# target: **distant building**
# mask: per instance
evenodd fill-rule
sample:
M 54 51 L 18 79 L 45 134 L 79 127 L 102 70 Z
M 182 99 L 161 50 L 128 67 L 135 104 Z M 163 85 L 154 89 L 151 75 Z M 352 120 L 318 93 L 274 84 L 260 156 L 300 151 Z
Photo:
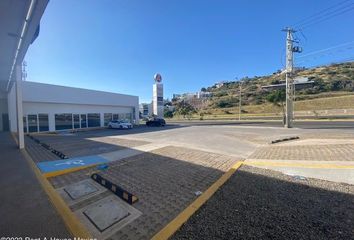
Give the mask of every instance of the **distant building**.
M 142 103 L 140 104 L 139 105 L 139 114 L 140 118 L 146 118 L 152 116 L 152 103 Z
M 314 81 L 310 81 L 308 78 L 304 77 L 297 77 L 299 78 L 295 78 L 294 81 L 295 89 L 298 90 L 306 88 L 312 87 L 314 83 Z M 265 86 L 261 86 L 262 90 L 269 91 L 281 89 L 285 89 L 286 85 L 286 84 L 285 80 L 281 80 L 279 82 L 281 83 L 277 84 L 273 84 Z
M 174 94 L 173 93 L 173 98 L 179 101 L 183 100 L 188 103 L 192 105 L 194 108 L 198 109 L 206 107 L 208 105 L 208 101 L 212 94 L 211 92 L 204 92 L 200 91 L 198 92 L 192 93 Z
M 216 84 L 214 85 L 217 89 L 218 88 L 222 87 L 225 83 L 225 81 L 221 81 L 221 82 L 214 83 Z
M 173 98 L 179 100 L 198 99 L 204 99 L 209 98 L 213 95 L 212 94 L 211 92 L 206 92 L 198 91 L 200 92 L 191 93 L 175 94 L 173 94 Z
M 199 99 L 204 98 L 208 98 L 212 97 L 212 93 L 211 92 L 207 92 L 199 91 L 196 95 L 198 96 L 195 96 Z

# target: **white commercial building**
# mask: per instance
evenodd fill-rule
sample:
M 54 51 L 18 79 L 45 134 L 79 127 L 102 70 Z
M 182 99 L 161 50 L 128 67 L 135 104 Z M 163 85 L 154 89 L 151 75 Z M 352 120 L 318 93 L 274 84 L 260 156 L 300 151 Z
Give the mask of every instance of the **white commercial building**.
M 25 133 L 33 132 L 52 131 L 75 129 L 81 129 L 91 127 L 102 127 L 107 126 L 108 122 L 112 120 L 123 120 L 138 124 L 139 115 L 138 111 L 139 107 L 139 100 L 137 96 L 133 96 L 114 93 L 75 88 L 32 82 L 23 81 L 22 86 L 23 118 L 23 127 Z M 15 87 L 12 87 L 8 95 L 8 108 L 10 131 L 17 132 L 16 101 Z

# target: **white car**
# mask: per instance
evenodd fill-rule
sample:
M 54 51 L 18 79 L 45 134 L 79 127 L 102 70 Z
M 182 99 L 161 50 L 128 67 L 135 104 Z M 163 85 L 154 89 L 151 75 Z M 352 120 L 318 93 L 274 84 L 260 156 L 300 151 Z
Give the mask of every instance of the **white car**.
M 133 127 L 133 126 L 130 122 L 119 120 L 113 120 L 115 121 L 110 121 L 108 124 L 108 128 L 112 128 L 125 129 L 132 129 Z

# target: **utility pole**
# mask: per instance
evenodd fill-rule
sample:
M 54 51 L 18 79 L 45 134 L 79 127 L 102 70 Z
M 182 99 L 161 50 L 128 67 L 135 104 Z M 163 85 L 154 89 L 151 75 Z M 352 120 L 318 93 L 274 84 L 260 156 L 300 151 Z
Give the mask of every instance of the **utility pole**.
M 239 81 L 239 121 L 241 121 L 241 111 L 242 101 L 241 103 L 242 99 L 242 81 Z
M 285 127 L 287 128 L 291 128 L 293 124 L 292 125 L 293 117 L 293 99 L 294 95 L 293 72 L 293 53 L 296 52 L 300 52 L 300 48 L 298 47 L 294 48 L 293 45 L 294 40 L 293 37 L 293 33 L 296 31 L 293 29 L 288 27 L 282 30 L 283 31 L 287 32 L 286 43 L 286 106 Z

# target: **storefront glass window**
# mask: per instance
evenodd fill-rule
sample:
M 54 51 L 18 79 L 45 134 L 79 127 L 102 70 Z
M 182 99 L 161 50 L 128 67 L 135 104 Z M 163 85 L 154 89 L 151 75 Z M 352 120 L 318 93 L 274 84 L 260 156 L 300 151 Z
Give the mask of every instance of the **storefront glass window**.
M 59 130 L 72 129 L 72 114 L 68 113 L 64 113 L 66 114 L 55 114 L 55 126 L 56 130 Z

